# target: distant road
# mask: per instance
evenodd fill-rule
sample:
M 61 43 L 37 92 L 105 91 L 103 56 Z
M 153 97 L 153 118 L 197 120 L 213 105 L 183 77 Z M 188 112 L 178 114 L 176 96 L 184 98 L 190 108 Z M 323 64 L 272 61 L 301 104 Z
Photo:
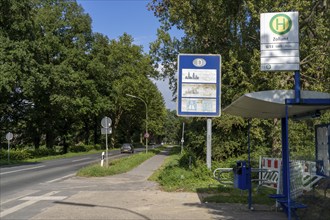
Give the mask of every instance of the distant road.
M 18 193 L 28 187 L 42 183 L 49 183 L 74 176 L 77 171 L 83 167 L 96 162 L 100 162 L 101 158 L 101 152 L 96 154 L 92 154 L 62 159 L 58 159 L 36 163 L 6 167 L 0 167 L 0 194 L 3 199 L 9 196 L 14 193 Z M 115 158 L 124 156 L 129 154 L 121 155 L 119 150 L 115 150 L 108 153 L 110 160 Z M 136 153 L 144 150 L 142 149 L 136 149 Z

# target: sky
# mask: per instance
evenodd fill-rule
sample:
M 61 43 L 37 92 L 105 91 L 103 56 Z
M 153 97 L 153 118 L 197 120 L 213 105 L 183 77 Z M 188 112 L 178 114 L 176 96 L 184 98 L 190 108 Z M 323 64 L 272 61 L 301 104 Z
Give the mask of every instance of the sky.
M 92 28 L 93 32 L 99 32 L 109 37 L 109 39 L 117 39 L 124 33 L 131 35 L 134 39 L 134 44 L 138 45 L 142 45 L 145 52 L 149 52 L 149 43 L 150 43 L 156 40 L 157 29 L 160 25 L 159 21 L 154 15 L 152 11 L 148 11 L 147 5 L 151 0 L 77 0 L 77 3 L 80 4 L 92 19 Z M 176 103 L 172 101 L 172 93 L 169 89 L 168 80 L 163 81 L 156 81 L 156 84 L 163 95 L 166 104 L 166 108 L 173 110 L 176 109 Z M 180 31 L 174 31 L 170 34 L 179 38 L 182 35 Z

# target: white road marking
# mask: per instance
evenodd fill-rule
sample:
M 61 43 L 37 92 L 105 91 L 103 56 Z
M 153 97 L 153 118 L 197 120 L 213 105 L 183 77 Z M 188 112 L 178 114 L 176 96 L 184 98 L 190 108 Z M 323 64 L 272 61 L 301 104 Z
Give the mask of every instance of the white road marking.
M 68 197 L 66 196 L 48 196 L 42 195 L 44 196 L 30 196 L 19 199 L 21 200 L 36 201 L 54 200 L 64 200 L 64 199 Z
M 72 160 L 72 162 L 76 162 L 90 159 L 90 157 L 86 158 L 85 158 L 74 160 Z
M 62 180 L 63 179 L 68 178 L 76 175 L 74 174 L 71 174 L 58 178 L 48 181 L 45 183 L 50 183 Z
M 3 175 L 13 173 L 24 171 L 28 170 L 37 169 L 43 167 L 45 167 L 45 165 L 41 165 L 41 166 L 32 167 L 18 170 L 11 171 L 0 173 L 0 175 Z
M 14 198 L 12 198 L 0 203 L 0 207 L 5 204 L 12 201 L 17 200 L 28 195 L 41 191 L 39 190 L 26 190 L 26 191 L 22 193 L 23 192 L 16 193 L 14 196 Z M 1 199 L 2 201 L 2 196 Z
M 0 218 L 2 218 L 10 214 L 20 210 L 26 207 L 38 202 L 38 201 L 51 200 L 62 200 L 68 197 L 64 196 L 53 196 L 52 198 L 52 195 L 56 194 L 60 191 L 53 191 L 40 196 L 30 196 L 19 199 L 22 200 L 29 200 L 25 202 L 13 207 L 0 212 Z

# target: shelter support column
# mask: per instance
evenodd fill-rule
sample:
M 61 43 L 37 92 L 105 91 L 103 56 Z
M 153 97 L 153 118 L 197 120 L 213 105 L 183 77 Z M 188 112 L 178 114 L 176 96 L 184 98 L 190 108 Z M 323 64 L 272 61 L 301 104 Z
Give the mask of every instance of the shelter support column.
M 286 103 L 285 108 L 285 118 L 281 118 L 282 138 L 282 179 L 283 195 L 286 197 L 287 201 L 288 207 L 291 207 L 290 184 L 290 173 L 289 146 L 289 140 L 288 136 L 289 132 L 288 125 L 288 106 Z M 289 208 L 285 211 L 287 211 L 288 219 L 291 219 L 291 209 Z

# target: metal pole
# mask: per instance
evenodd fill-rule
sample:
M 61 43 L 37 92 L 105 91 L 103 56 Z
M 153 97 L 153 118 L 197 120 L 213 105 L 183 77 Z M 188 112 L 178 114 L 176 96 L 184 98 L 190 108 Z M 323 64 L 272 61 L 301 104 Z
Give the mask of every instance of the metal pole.
M 108 128 L 104 128 L 106 129 L 106 167 L 108 167 L 108 137 L 107 139 Z
M 146 101 L 145 101 L 141 98 L 140 97 L 129 94 L 127 94 L 125 95 L 133 98 L 136 98 L 140 100 L 145 104 L 146 112 L 146 135 L 145 133 L 146 137 L 145 137 L 146 139 L 146 153 L 148 153 L 148 137 L 149 139 L 148 132 L 148 107 Z
M 286 123 L 285 130 L 285 137 L 286 141 L 285 152 L 286 161 L 282 164 L 286 167 L 282 169 L 286 172 L 286 183 L 283 184 L 286 185 L 287 189 L 286 193 L 288 208 L 287 212 L 288 216 L 288 219 L 291 220 L 291 205 L 290 180 L 290 168 L 289 149 L 289 139 L 288 134 L 289 136 L 288 119 L 288 106 L 286 103 L 285 108 L 286 115 L 285 119 Z
M 207 120 L 207 153 L 206 157 L 207 163 L 207 168 L 210 169 L 211 169 L 211 149 L 212 133 L 212 120 L 213 119 L 209 118 Z
M 183 149 L 184 137 L 184 129 L 185 123 L 183 122 L 182 134 L 181 145 L 181 155 L 183 153 Z
M 8 154 L 7 152 L 8 159 L 8 163 L 9 165 L 10 157 L 10 140 L 8 140 Z
M 148 110 L 147 105 L 145 101 L 141 99 L 144 103 L 145 104 L 146 112 L 146 136 L 147 134 L 146 141 L 146 153 L 148 153 L 148 137 L 149 139 L 148 132 Z
M 251 154 L 250 147 L 250 136 L 251 122 L 250 124 L 251 119 L 248 119 L 248 165 L 250 174 L 249 177 L 249 190 L 248 188 L 249 192 L 248 199 L 249 205 L 248 207 L 251 211 L 252 201 L 252 193 L 251 176 L 251 172 L 252 170 L 250 160 L 250 152 Z
M 298 70 L 296 71 L 295 72 L 294 78 L 295 82 L 294 88 L 295 90 L 295 101 L 296 103 L 300 103 L 301 96 L 300 89 L 300 71 Z

